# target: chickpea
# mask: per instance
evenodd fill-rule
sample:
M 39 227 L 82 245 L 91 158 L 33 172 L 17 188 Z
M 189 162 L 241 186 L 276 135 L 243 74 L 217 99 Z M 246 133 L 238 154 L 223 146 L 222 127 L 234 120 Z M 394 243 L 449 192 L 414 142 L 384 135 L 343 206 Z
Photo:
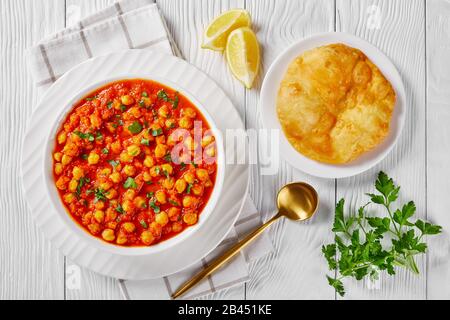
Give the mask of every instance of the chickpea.
M 126 222 L 122 224 L 123 229 L 127 232 L 130 233 L 134 232 L 136 227 L 135 227 L 134 223 L 130 222 Z
M 200 184 L 197 183 L 192 186 L 191 191 L 194 195 L 199 196 L 203 195 L 204 187 Z
M 197 214 L 195 213 L 186 213 L 183 217 L 183 221 L 188 225 L 192 225 L 196 223 L 198 219 Z
M 57 161 L 61 161 L 62 155 L 63 154 L 59 152 L 55 152 L 57 153 L 54 153 L 54 159 Z
M 72 203 L 75 199 L 75 197 L 73 193 L 68 193 L 66 194 L 65 194 L 63 198 L 64 202 L 68 204 Z
M 121 151 L 121 142 L 118 140 L 112 143 L 111 144 L 111 150 L 112 152 L 117 154 L 118 153 Z
M 72 160 L 72 157 L 65 154 L 63 156 L 62 154 L 61 162 L 63 166 L 65 166 L 69 164 Z
M 173 188 L 175 182 L 174 178 L 170 177 L 163 179 L 162 185 L 165 189 L 169 190 Z
M 139 208 L 145 208 L 146 206 L 146 201 L 143 197 L 139 196 L 134 199 L 134 205 Z
M 118 223 L 115 221 L 110 221 L 112 222 L 108 222 L 106 226 L 111 229 L 115 230 L 117 226 Z
M 124 193 L 123 198 L 123 199 L 128 200 L 133 200 L 135 198 L 136 194 L 135 190 L 133 189 L 126 189 L 128 190 Z
M 96 202 L 94 206 L 95 208 L 96 209 L 101 210 L 105 208 L 105 203 L 103 201 L 99 201 L 97 202 Z
M 63 190 L 65 190 L 67 187 L 67 183 L 71 180 L 67 177 L 63 176 L 61 177 L 56 181 L 56 185 L 58 189 Z
M 128 95 L 124 95 L 123 97 L 122 95 L 120 99 L 122 104 L 127 106 L 133 104 L 134 102 L 134 98 L 132 96 Z
M 178 179 L 175 184 L 175 187 L 178 193 L 182 193 L 186 189 L 187 185 L 186 181 L 183 179 Z
M 110 189 L 106 195 L 106 198 L 110 200 L 116 198 L 118 196 L 118 192 L 114 189 Z
M 92 212 L 89 212 L 85 213 L 82 217 L 82 224 L 86 226 L 87 225 L 90 223 L 93 216 Z
M 216 153 L 216 150 L 214 145 L 209 145 L 206 149 L 205 151 L 207 156 L 212 157 L 214 157 Z
M 150 107 L 152 103 L 151 99 L 148 97 L 142 97 L 141 99 L 145 107 Z
M 70 190 L 68 191 L 75 192 L 76 190 L 78 185 L 78 181 L 74 179 L 72 179 L 69 183 L 68 189 Z
M 132 115 L 133 117 L 137 119 L 138 118 L 142 116 L 142 114 L 139 108 L 137 107 L 133 107 L 129 109 L 128 113 Z
M 149 172 L 145 171 L 143 172 L 143 176 L 142 176 L 144 181 L 147 182 L 151 181 L 151 176 Z
M 172 175 L 173 173 L 173 168 L 171 164 L 165 163 L 166 164 L 162 164 L 161 167 L 162 170 L 169 175 Z
M 126 163 L 132 162 L 133 158 L 134 157 L 130 156 L 127 152 L 122 152 L 119 157 L 120 161 Z
M 115 220 L 117 217 L 117 212 L 114 208 L 110 207 L 106 210 L 106 215 L 105 220 L 108 222 Z
M 203 137 L 201 143 L 202 147 L 206 147 L 208 145 L 212 142 L 214 141 L 214 137 L 210 135 L 208 135 Z
M 180 209 L 175 207 L 172 207 L 167 210 L 168 219 L 169 217 L 170 221 L 178 221 L 181 211 Z
M 154 236 L 159 238 L 161 236 L 162 232 L 162 226 L 154 221 L 149 225 L 149 230 Z
M 179 123 L 178 123 L 181 128 L 187 129 L 191 129 L 193 126 L 193 122 L 191 118 L 186 117 L 182 117 L 179 121 Z
M 155 197 L 156 199 L 159 203 L 163 204 L 167 203 L 167 198 L 166 193 L 162 190 L 158 190 L 157 192 L 156 190 Z
M 198 168 L 200 169 L 196 169 L 196 174 L 197 178 L 201 181 L 207 181 L 209 179 L 209 175 L 207 170 L 206 169 Z
M 56 175 L 60 175 L 62 173 L 63 169 L 63 167 L 61 163 L 56 163 L 54 167 L 54 170 Z
M 98 223 L 102 223 L 104 220 L 105 215 L 104 211 L 100 210 L 96 210 L 94 213 L 94 218 Z
M 102 169 L 100 173 L 101 175 L 106 176 L 110 175 L 112 171 L 111 168 L 106 168 Z
M 155 166 L 150 169 L 150 174 L 152 177 L 156 177 L 160 175 L 161 171 L 161 170 L 160 166 Z
M 155 149 L 155 157 L 157 158 L 161 158 L 165 156 L 167 152 L 167 146 L 162 144 L 158 144 Z
M 125 244 L 128 240 L 126 236 L 122 234 L 119 234 L 116 241 L 117 244 L 121 245 Z
M 92 223 L 88 225 L 88 228 L 91 233 L 95 235 L 99 233 L 100 232 L 100 228 L 99 224 L 95 223 Z
M 189 107 L 184 109 L 183 108 L 182 113 L 183 115 L 190 118 L 194 118 L 196 117 L 196 113 L 194 109 Z
M 169 221 L 169 220 L 168 216 L 166 212 L 163 211 L 156 215 L 155 216 L 155 221 L 162 226 L 166 226 Z
M 121 181 L 121 177 L 120 173 L 116 172 L 115 172 L 113 173 L 108 177 L 112 180 L 110 181 L 112 181 L 117 184 L 118 183 Z
M 153 166 L 154 165 L 154 161 L 152 157 L 148 155 L 145 158 L 144 163 L 143 161 L 144 166 L 149 167 L 149 168 Z
M 132 212 L 134 208 L 132 202 L 130 200 L 126 200 L 122 202 L 122 207 L 125 212 L 130 213 Z
M 133 176 L 136 172 L 136 170 L 134 166 L 130 165 L 125 165 L 123 169 L 123 173 L 128 176 Z
M 191 207 L 195 206 L 197 202 L 197 198 L 196 198 L 192 196 L 184 196 L 182 201 L 183 207 Z
M 62 144 L 66 142 L 67 136 L 66 132 L 64 131 L 62 131 L 58 136 L 57 138 L 58 144 Z
M 67 155 L 72 157 L 77 155 L 78 151 L 78 147 L 75 143 L 69 142 L 67 142 L 64 147 L 63 149 L 63 153 Z M 81 138 L 77 137 L 79 136 L 73 135 L 71 137 L 72 140 L 79 139 Z
M 186 172 L 183 176 L 184 180 L 188 183 L 193 184 L 195 181 L 195 177 L 193 173 L 191 172 Z
M 172 225 L 172 231 L 177 233 L 181 231 L 182 230 L 182 226 L 181 223 L 177 222 L 174 222 Z
M 168 106 L 166 105 L 161 106 L 158 110 L 158 116 L 163 118 L 167 118 L 169 114 L 170 111 Z
M 155 240 L 155 238 L 152 233 L 152 232 L 146 230 L 141 233 L 141 240 L 144 244 L 149 245 Z
M 99 116 L 95 114 L 91 114 L 89 118 L 90 118 L 90 120 L 92 127 L 97 128 L 99 128 L 101 126 L 101 122 L 102 122 L 100 117 Z
M 167 119 L 165 122 L 166 129 L 167 128 L 174 128 L 176 125 L 176 123 L 174 119 Z
M 162 135 L 157 137 L 156 136 L 155 140 L 157 144 L 164 144 L 166 139 L 165 140 L 165 136 Z
M 104 240 L 109 242 L 114 241 L 115 237 L 114 231 L 111 229 L 105 229 L 102 233 L 102 237 Z
M 134 144 L 127 147 L 127 152 L 129 156 L 134 157 L 140 154 L 141 151 L 139 146 Z
M 94 165 L 98 163 L 100 158 L 100 157 L 97 153 L 93 152 L 92 151 L 89 155 L 87 161 L 88 159 L 88 164 L 90 165 Z
M 105 180 L 102 180 L 98 185 L 99 188 L 105 190 L 105 191 L 109 190 L 112 186 L 112 185 L 109 181 Z

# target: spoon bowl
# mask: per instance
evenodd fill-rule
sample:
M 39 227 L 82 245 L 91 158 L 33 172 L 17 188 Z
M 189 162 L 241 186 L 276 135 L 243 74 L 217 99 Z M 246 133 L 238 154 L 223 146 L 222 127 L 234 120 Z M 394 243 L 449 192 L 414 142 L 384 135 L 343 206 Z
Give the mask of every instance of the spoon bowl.
M 319 202 L 318 194 L 314 188 L 308 184 L 303 182 L 298 182 L 285 185 L 278 193 L 277 198 L 277 203 L 279 214 L 291 220 L 302 221 L 311 218 L 317 210 Z

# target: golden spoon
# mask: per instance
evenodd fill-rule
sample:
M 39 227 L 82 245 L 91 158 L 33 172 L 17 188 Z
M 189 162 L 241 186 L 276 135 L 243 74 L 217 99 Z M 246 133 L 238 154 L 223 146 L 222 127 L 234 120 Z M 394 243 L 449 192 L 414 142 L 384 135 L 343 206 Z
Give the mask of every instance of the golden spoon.
M 319 201 L 317 192 L 313 187 L 308 184 L 302 182 L 286 184 L 278 193 L 277 200 L 278 213 L 276 215 L 229 249 L 221 256 L 217 258 L 203 270 L 197 274 L 191 279 L 183 284 L 172 296 L 173 300 L 183 294 L 198 283 L 203 279 L 215 271 L 228 261 L 258 236 L 268 227 L 281 217 L 285 217 L 291 220 L 301 221 L 306 220 L 313 216 L 317 209 Z

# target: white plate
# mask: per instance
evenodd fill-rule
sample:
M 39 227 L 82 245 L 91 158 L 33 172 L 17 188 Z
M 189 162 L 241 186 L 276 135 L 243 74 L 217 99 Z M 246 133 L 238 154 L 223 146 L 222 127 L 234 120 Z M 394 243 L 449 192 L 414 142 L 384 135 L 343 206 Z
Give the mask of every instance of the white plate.
M 244 126 L 237 111 L 224 93 L 215 82 L 198 69 L 182 60 L 171 56 L 146 50 L 128 50 L 122 52 L 94 58 L 77 66 L 62 77 L 48 90 L 38 105 L 31 118 L 25 138 L 22 155 L 22 176 L 25 195 L 36 222 L 55 246 L 74 262 L 99 273 L 117 278 L 134 280 L 157 278 L 177 272 L 198 261 L 216 247 L 231 229 L 239 214 L 244 202 L 247 191 L 249 172 L 247 164 L 226 164 L 224 181 L 220 199 L 215 208 L 205 220 L 188 230 L 189 236 L 183 236 L 183 241 L 172 241 L 171 245 L 162 245 L 162 250 L 150 250 L 144 254 L 139 250 L 131 254 L 124 254 L 116 250 L 110 250 L 107 245 L 95 245 L 95 238 L 74 230 L 74 222 L 59 213 L 52 204 L 47 194 L 44 176 L 45 160 L 48 153 L 45 149 L 47 138 L 55 122 L 76 93 L 107 79 L 127 78 L 131 74 L 135 77 L 151 79 L 174 86 L 189 98 L 196 100 L 208 111 L 218 128 L 223 133 L 228 129 L 244 130 Z M 225 153 L 236 152 L 245 153 L 245 145 L 243 150 L 236 150 L 232 140 L 230 145 L 224 144 Z
M 305 51 L 316 47 L 334 43 L 342 43 L 361 50 L 381 71 L 391 83 L 396 93 L 397 98 L 395 107 L 392 117 L 389 135 L 379 146 L 352 162 L 344 165 L 335 165 L 317 162 L 302 155 L 293 148 L 282 132 L 280 136 L 280 153 L 292 166 L 306 173 L 323 178 L 340 178 L 352 176 L 363 172 L 369 169 L 385 158 L 398 140 L 404 125 L 406 114 L 406 98 L 405 91 L 401 77 L 392 62 L 378 49 L 366 41 L 352 35 L 344 33 L 325 33 L 316 35 L 293 44 L 280 55 L 276 59 L 269 69 L 263 83 L 260 98 L 260 106 L 263 124 L 266 128 L 282 130 L 276 112 L 276 102 L 279 86 L 291 61 Z

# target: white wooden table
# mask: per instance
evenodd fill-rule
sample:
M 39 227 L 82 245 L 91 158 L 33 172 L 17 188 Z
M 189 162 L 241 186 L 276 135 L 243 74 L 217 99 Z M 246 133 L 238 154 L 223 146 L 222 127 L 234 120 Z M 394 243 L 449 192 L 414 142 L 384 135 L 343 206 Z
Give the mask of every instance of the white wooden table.
M 171 31 L 186 60 L 208 73 L 222 86 L 239 109 L 248 129 L 261 127 L 258 103 L 261 80 L 275 57 L 287 46 L 297 40 L 315 33 L 330 31 L 343 31 L 357 35 L 376 45 L 392 59 L 403 77 L 409 102 L 407 120 L 402 137 L 392 153 L 375 168 L 351 179 L 327 180 L 310 177 L 292 168 L 282 161 L 279 175 L 261 177 L 259 166 L 252 166 L 250 193 L 259 208 L 266 216 L 275 209 L 274 196 L 279 187 L 290 181 L 306 180 L 318 188 L 322 202 L 320 211 L 313 221 L 303 225 L 284 221 L 271 228 L 269 233 L 277 251 L 250 266 L 251 280 L 246 284 L 208 296 L 215 299 L 339 299 L 325 281 L 327 268 L 320 251 L 321 244 L 332 240 L 330 229 L 336 200 L 344 196 L 351 209 L 365 201 L 363 194 L 370 190 L 378 170 L 384 170 L 402 185 L 402 200 L 413 199 L 418 207 L 418 215 L 442 225 L 445 231 L 443 235 L 429 240 L 430 252 L 417 262 L 422 271 L 420 277 L 401 271 L 394 277 L 382 276 L 381 281 L 373 286 L 366 282 L 346 281 L 347 299 L 450 299 L 450 213 L 447 209 L 450 187 L 450 32 L 450 0 L 158 0 L 158 4 L 166 18 Z M 20 181 L 20 151 L 27 120 L 37 96 L 27 69 L 23 51 L 46 35 L 110 4 L 114 0 L 0 0 L 0 137 L 0 299 L 122 299 L 116 280 L 81 269 L 81 285 L 75 289 L 65 282 L 78 269 L 50 244 L 36 227 L 27 208 Z M 229 74 L 223 56 L 200 48 L 201 35 L 207 23 L 222 11 L 236 7 L 245 8 L 251 13 L 262 49 L 262 72 L 255 89 L 248 91 Z

